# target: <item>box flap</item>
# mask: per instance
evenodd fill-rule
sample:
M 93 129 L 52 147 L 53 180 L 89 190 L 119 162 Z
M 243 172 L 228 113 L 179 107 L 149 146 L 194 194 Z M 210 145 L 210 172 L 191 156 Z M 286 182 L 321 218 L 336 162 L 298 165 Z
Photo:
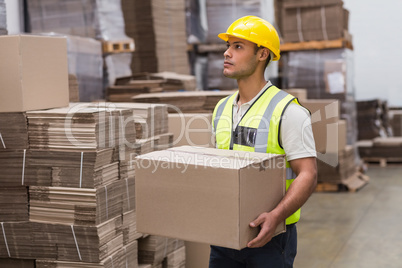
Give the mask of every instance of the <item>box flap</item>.
M 145 159 L 152 159 L 160 161 L 183 164 L 184 165 L 192 165 L 196 166 L 232 169 L 240 169 L 248 166 L 262 163 L 266 160 L 281 157 L 281 155 L 250 152 L 225 150 L 210 148 L 186 146 L 182 146 L 160 151 L 156 151 L 136 157 L 138 163 Z

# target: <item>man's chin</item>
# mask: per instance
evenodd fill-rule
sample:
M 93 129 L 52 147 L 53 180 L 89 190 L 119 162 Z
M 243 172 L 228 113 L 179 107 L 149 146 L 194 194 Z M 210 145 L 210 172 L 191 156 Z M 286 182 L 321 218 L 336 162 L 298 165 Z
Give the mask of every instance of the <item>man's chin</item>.
M 228 78 L 235 78 L 233 74 L 228 73 L 224 71 L 223 70 L 223 75 Z

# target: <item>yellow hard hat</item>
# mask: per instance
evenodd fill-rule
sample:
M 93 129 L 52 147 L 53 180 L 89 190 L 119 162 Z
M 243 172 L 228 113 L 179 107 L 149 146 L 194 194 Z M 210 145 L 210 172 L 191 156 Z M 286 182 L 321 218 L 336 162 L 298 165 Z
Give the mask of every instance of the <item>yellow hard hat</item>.
M 225 33 L 221 33 L 217 36 L 227 42 L 230 36 L 232 36 L 247 40 L 257 44 L 258 46 L 262 46 L 267 48 L 274 54 L 273 61 L 279 60 L 280 56 L 280 42 L 278 34 L 274 27 L 270 23 L 265 20 L 255 16 L 245 16 L 238 19 L 231 24 Z

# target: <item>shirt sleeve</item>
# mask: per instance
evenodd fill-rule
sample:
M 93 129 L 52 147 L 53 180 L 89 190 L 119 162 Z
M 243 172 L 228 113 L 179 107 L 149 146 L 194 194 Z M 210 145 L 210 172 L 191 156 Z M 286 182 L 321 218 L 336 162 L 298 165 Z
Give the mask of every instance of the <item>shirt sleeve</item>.
M 283 116 L 281 125 L 280 134 L 281 143 L 285 152 L 288 161 L 302 158 L 311 157 L 316 157 L 315 143 L 311 123 L 311 119 L 308 110 L 301 106 L 292 102 L 286 109 Z

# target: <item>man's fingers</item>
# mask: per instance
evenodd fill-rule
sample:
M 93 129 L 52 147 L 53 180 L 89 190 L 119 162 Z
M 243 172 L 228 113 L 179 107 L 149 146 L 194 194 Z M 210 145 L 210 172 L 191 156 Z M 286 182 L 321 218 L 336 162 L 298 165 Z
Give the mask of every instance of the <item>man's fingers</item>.
M 261 230 L 257 236 L 257 237 L 250 241 L 247 245 L 247 247 L 252 248 L 261 247 L 266 244 L 263 240 L 266 232 L 267 231 Z
M 250 227 L 256 227 L 262 224 L 264 220 L 264 216 L 263 218 L 262 213 L 259 217 L 250 223 Z

